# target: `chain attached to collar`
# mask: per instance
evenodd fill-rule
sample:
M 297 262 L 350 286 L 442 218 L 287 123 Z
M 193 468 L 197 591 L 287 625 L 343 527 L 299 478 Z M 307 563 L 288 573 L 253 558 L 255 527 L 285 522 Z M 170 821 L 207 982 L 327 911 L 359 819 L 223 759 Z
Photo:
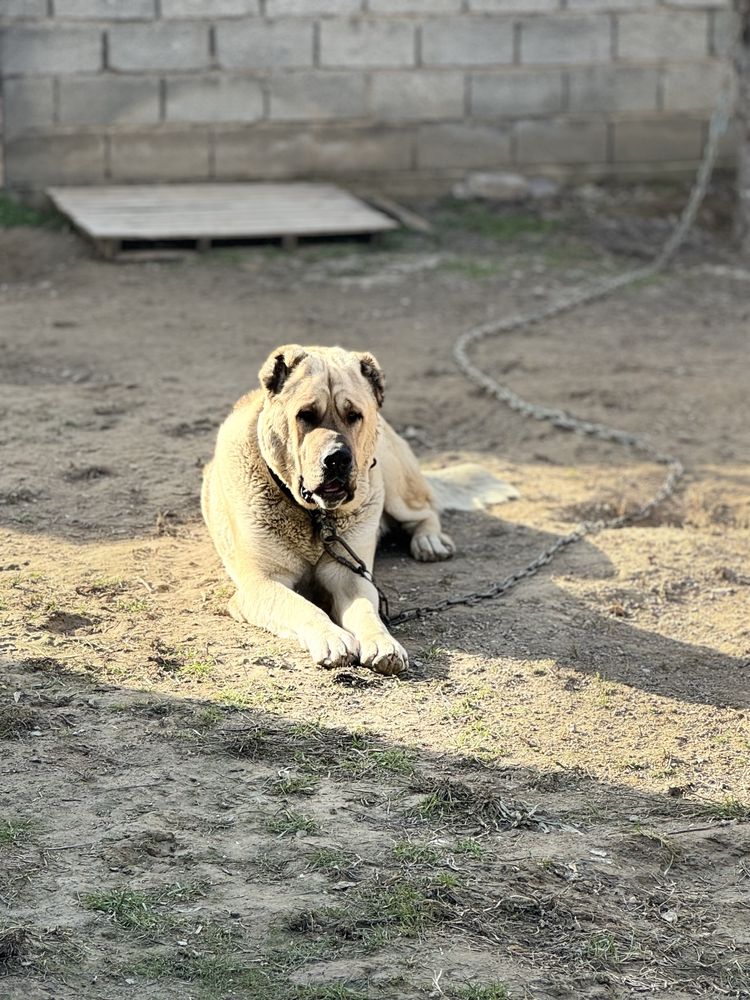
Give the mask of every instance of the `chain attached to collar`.
M 378 594 L 378 612 L 385 625 L 389 625 L 390 621 L 388 598 L 376 582 L 373 575 L 364 562 L 345 540 L 337 532 L 332 518 L 321 511 L 309 511 L 313 526 L 317 529 L 325 551 L 334 560 L 354 573 L 362 577 L 374 586 Z M 344 550 L 346 556 L 336 550 L 336 546 Z

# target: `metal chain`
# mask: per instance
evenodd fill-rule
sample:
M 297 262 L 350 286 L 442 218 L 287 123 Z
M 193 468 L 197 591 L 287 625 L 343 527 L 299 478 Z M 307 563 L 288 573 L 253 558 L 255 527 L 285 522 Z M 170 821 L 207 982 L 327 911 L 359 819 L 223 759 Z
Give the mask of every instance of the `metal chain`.
M 688 201 L 675 228 L 651 263 L 605 280 L 593 286 L 579 288 L 563 298 L 539 310 L 476 326 L 461 335 L 455 343 L 452 353 L 457 365 L 465 377 L 504 404 L 525 417 L 549 422 L 557 428 L 626 446 L 668 469 L 660 489 L 632 512 L 611 518 L 583 522 L 543 550 L 523 568 L 481 590 L 404 610 L 386 621 L 391 626 L 446 610 L 457 605 L 470 605 L 505 594 L 521 582 L 534 576 L 564 549 L 601 530 L 616 529 L 641 521 L 672 496 L 685 470 L 679 458 L 657 448 L 642 436 L 572 416 L 564 411 L 530 403 L 485 372 L 470 359 L 470 349 L 483 340 L 520 330 L 559 316 L 585 304 L 604 299 L 618 290 L 652 277 L 666 268 L 686 239 L 706 194 L 717 156 L 720 138 L 727 128 L 731 111 L 731 60 L 717 104 L 711 117 L 705 149 Z
M 333 520 L 328 516 L 319 511 L 315 511 L 310 515 L 314 526 L 318 530 L 321 542 L 327 554 L 338 563 L 357 575 L 361 576 L 373 585 L 378 593 L 378 611 L 382 620 L 387 623 L 391 621 L 387 595 L 378 585 L 372 573 L 361 558 L 336 530 Z M 347 553 L 348 558 L 335 550 L 337 545 Z

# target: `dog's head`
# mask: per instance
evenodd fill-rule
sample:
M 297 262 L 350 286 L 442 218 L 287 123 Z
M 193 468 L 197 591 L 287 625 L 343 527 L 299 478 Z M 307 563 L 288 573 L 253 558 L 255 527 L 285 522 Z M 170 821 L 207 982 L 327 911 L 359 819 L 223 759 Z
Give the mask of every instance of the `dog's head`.
M 373 354 L 347 351 L 340 348 L 304 348 L 297 345 L 288 345 L 274 350 L 260 370 L 259 377 L 266 396 L 259 420 L 259 440 L 263 459 L 304 507 L 333 510 L 354 500 L 373 462 L 378 428 L 378 411 L 383 402 L 384 376 Z

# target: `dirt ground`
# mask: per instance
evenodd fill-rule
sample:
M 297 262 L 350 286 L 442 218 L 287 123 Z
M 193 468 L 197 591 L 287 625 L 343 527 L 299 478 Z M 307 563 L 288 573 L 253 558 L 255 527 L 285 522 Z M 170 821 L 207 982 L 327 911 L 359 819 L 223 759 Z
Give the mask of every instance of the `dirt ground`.
M 336 344 L 375 351 L 389 378 L 384 412 L 429 467 L 476 459 L 518 488 L 521 499 L 483 513 L 446 515 L 459 552 L 449 564 L 415 565 L 397 545 L 384 550 L 377 571 L 395 609 L 474 589 L 520 567 L 583 517 L 627 510 L 659 484 L 662 472 L 623 450 L 522 420 L 466 384 L 451 362 L 451 343 L 469 324 L 544 303 L 571 285 L 630 267 L 659 244 L 681 190 L 607 192 L 590 187 L 541 208 L 423 205 L 436 226 L 432 236 L 398 234 L 379 243 L 317 243 L 290 253 L 267 247 L 229 248 L 185 261 L 116 265 L 99 262 L 71 234 L 34 227 L 0 231 L 0 658 L 0 995 L 6 1000 L 256 998 L 263 1000 L 586 998 L 750 997 L 750 419 L 750 275 L 731 255 L 720 191 L 676 271 L 535 329 L 488 342 L 476 354 L 488 370 L 528 398 L 641 433 L 683 458 L 688 472 L 677 496 L 641 526 L 603 532 L 574 547 L 507 597 L 397 628 L 413 659 L 408 675 L 394 680 L 364 671 L 320 672 L 293 646 L 235 622 L 224 612 L 231 590 L 199 517 L 199 481 L 218 424 L 274 346 L 286 342 Z

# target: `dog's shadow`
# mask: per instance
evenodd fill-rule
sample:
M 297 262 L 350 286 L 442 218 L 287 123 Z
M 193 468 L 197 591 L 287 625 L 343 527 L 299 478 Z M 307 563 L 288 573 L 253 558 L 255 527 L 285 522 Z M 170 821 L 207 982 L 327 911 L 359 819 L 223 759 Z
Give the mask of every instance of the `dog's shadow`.
M 660 631 L 659 616 L 681 596 L 667 595 L 643 581 L 618 579 L 617 569 L 597 545 L 595 536 L 567 548 L 537 574 L 525 579 L 504 596 L 458 606 L 393 627 L 394 635 L 409 649 L 412 659 L 410 681 L 450 675 L 450 654 L 467 653 L 483 658 L 552 661 L 561 667 L 628 685 L 671 699 L 743 708 L 750 704 L 749 663 L 707 647 L 671 638 Z M 512 522 L 513 505 L 502 507 L 503 519 L 483 512 L 443 514 L 444 525 L 457 544 L 457 554 L 448 562 L 423 564 L 410 559 L 406 539 L 393 534 L 383 539 L 376 562 L 376 577 L 388 596 L 392 616 L 404 610 L 490 589 L 494 583 L 523 568 L 560 536 Z M 601 581 L 600 585 L 581 596 L 581 581 Z

